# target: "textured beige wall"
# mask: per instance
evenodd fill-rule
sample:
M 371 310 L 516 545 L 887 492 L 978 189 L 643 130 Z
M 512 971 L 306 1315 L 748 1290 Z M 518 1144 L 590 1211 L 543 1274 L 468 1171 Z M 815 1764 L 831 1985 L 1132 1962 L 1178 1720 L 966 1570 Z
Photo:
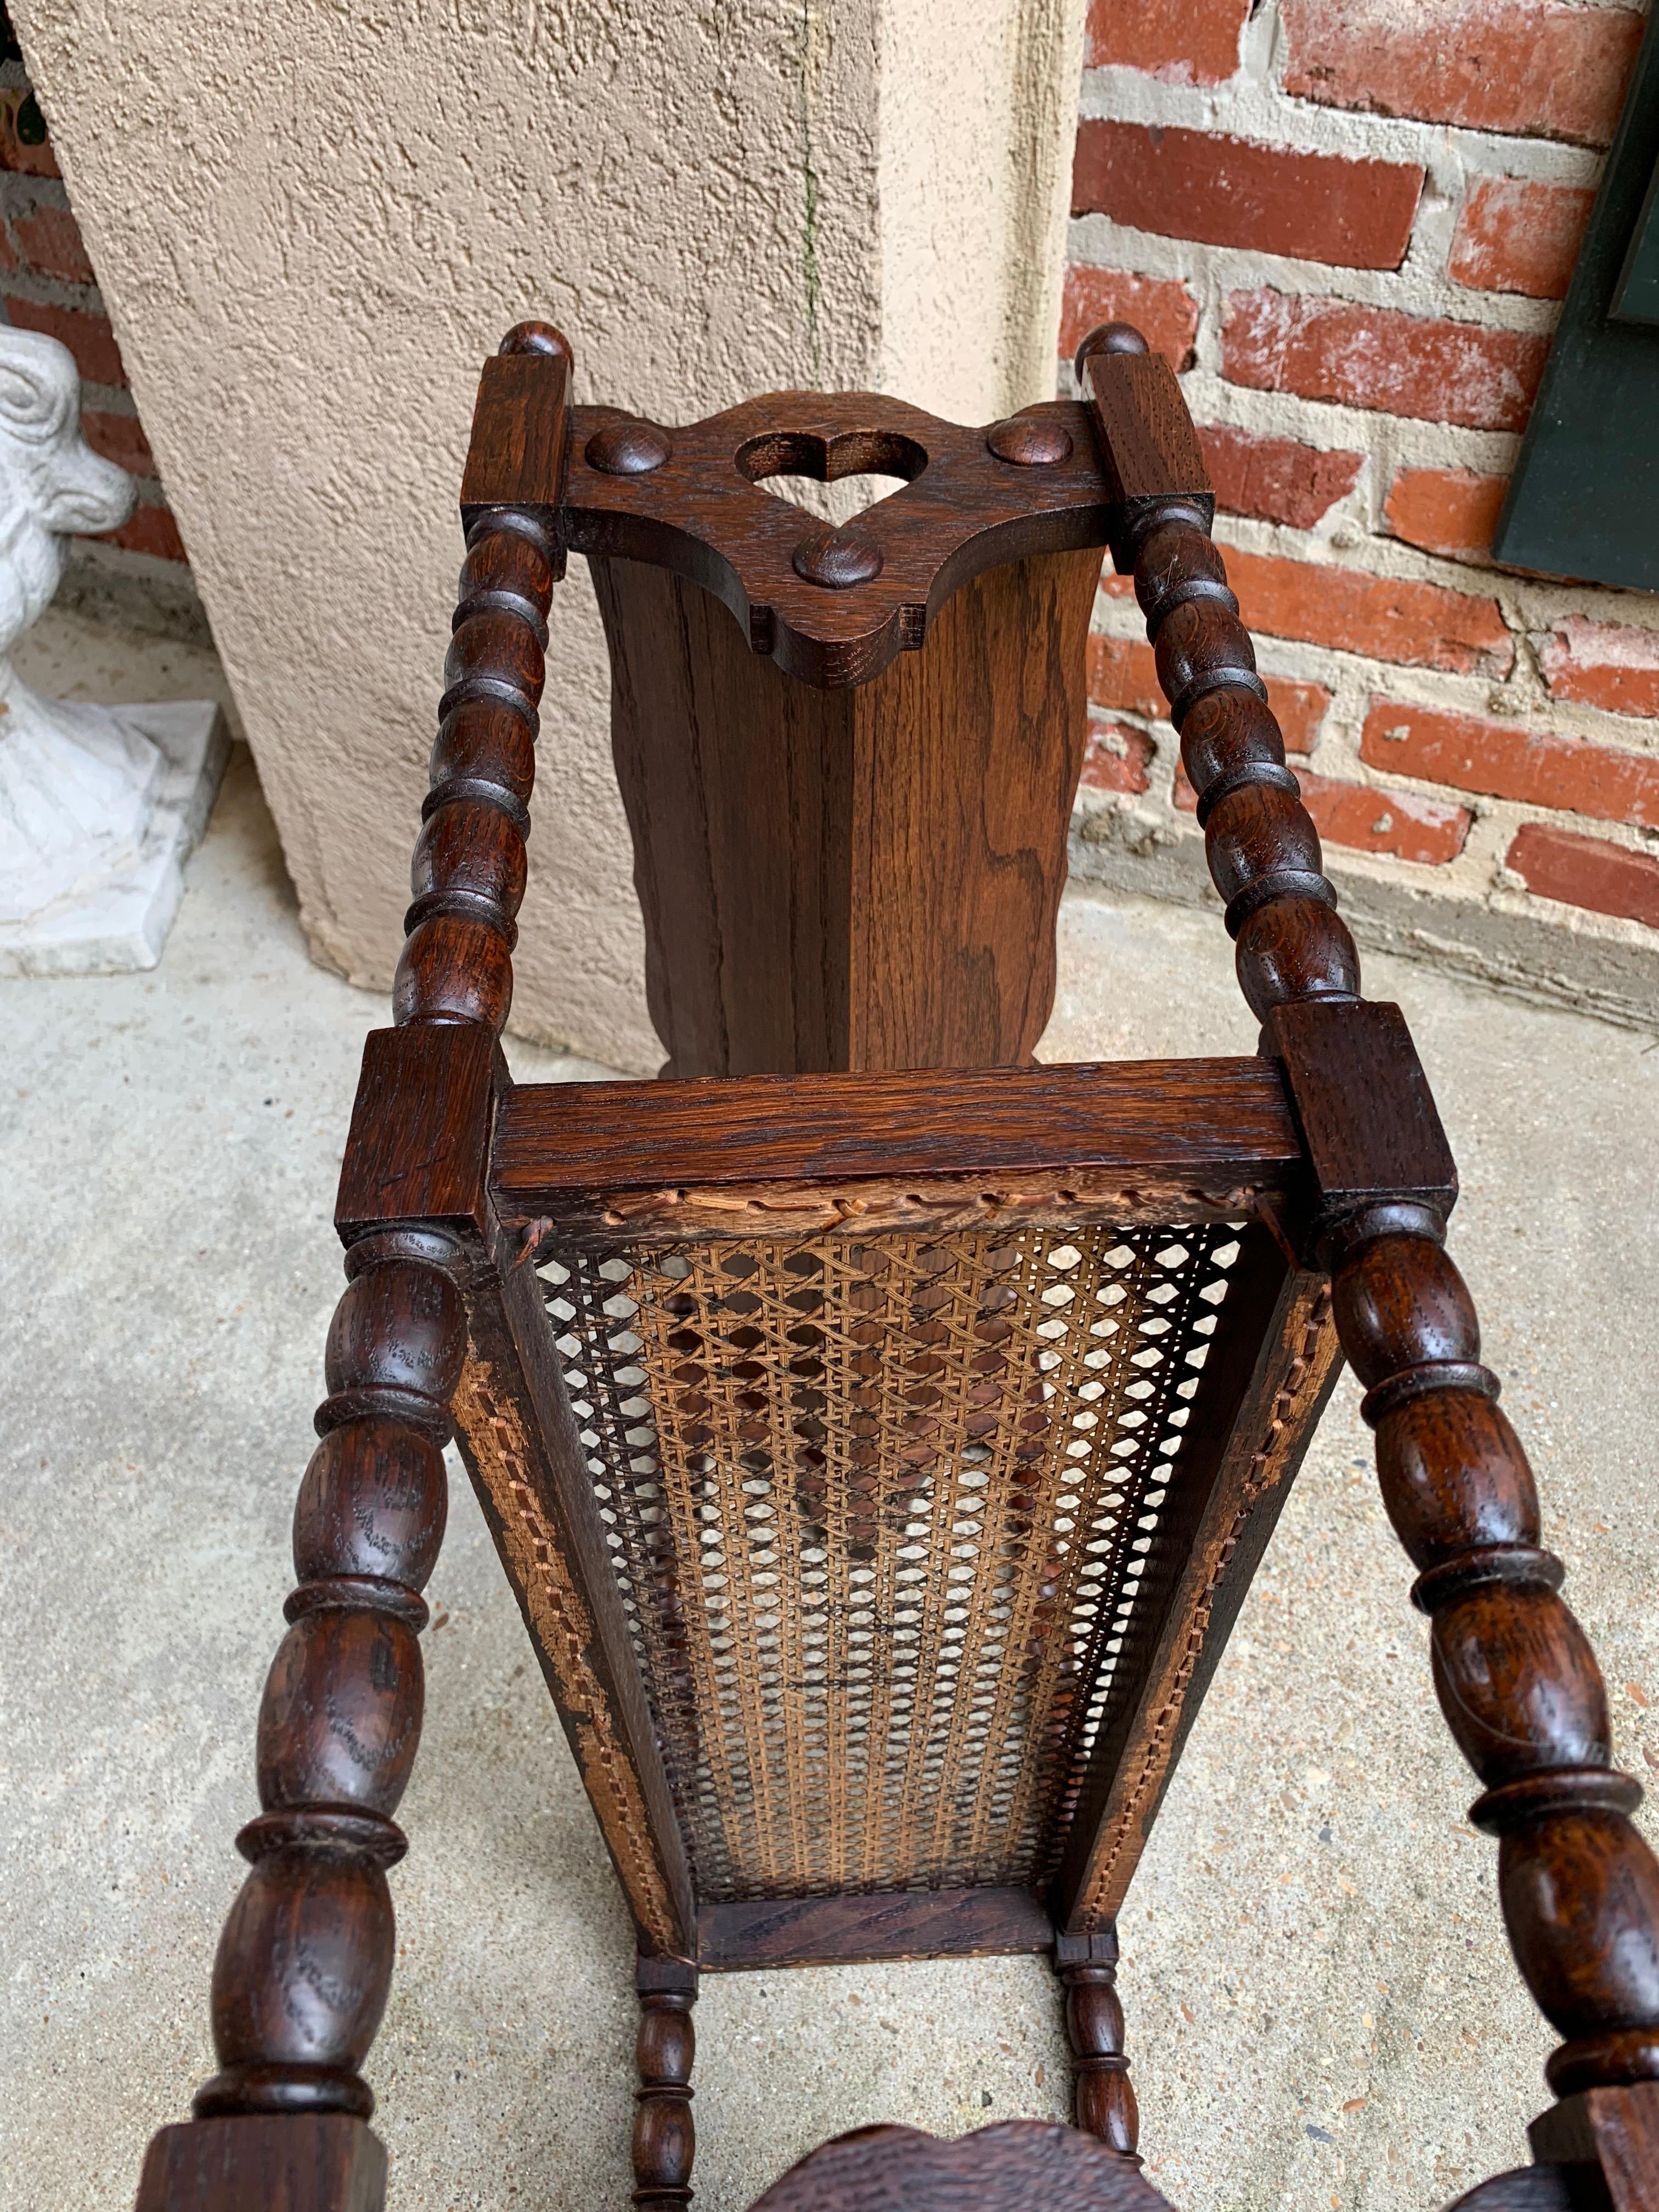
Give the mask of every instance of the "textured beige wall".
M 882 256 L 876 384 L 948 416 L 971 421 L 1053 395 L 1075 126 L 1072 87 L 1080 79 L 1083 9 L 1079 0 L 888 0 L 878 9 L 878 175 Z
M 1083 0 L 395 0 L 286 10 L 230 0 L 14 0 L 13 16 L 247 730 L 317 957 L 358 980 L 385 982 L 394 963 L 460 546 L 453 508 L 478 362 L 506 326 L 532 313 L 556 320 L 576 347 L 578 395 L 684 420 L 768 386 L 882 385 L 923 404 L 980 418 L 1051 391 Z M 609 763 L 604 649 L 584 563 L 575 562 L 556 607 L 514 1026 L 641 1069 L 654 1066 L 626 834 Z

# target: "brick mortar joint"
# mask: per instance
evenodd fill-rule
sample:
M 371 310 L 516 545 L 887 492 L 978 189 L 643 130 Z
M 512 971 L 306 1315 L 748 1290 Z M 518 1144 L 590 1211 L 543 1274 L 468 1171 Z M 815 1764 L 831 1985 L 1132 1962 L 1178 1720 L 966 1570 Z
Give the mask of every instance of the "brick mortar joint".
M 1363 732 L 1375 706 L 1471 718 L 1525 738 L 1534 734 L 1592 746 L 1609 734 L 1606 726 L 1589 732 L 1560 726 L 1566 717 L 1551 708 L 1553 726 L 1541 732 L 1528 728 L 1528 717 L 1492 714 L 1491 695 L 1480 696 L 1470 680 L 1269 639 L 1260 659 L 1267 680 L 1316 684 L 1330 694 L 1306 757 L 1292 757 L 1292 766 L 1324 780 L 1455 809 L 1473 818 L 1464 854 L 1437 868 L 1495 856 L 1525 820 L 1540 820 L 1641 853 L 1659 842 L 1659 830 L 1632 822 L 1496 793 L 1478 792 L 1398 769 L 1379 768 L 1360 754 Z M 1165 825 L 1191 815 L 1173 806 L 1173 781 L 1179 748 L 1168 720 L 1135 708 L 1092 701 L 1091 713 L 1144 739 L 1152 749 L 1145 793 L 1086 792 L 1087 809 L 1153 808 Z M 1652 762 L 1659 750 L 1659 723 L 1632 720 L 1610 733 L 1621 741 L 1601 748 L 1624 763 Z M 1115 629 L 1105 634 L 1129 645 L 1139 642 L 1133 632 Z M 1596 710 L 1579 709 L 1577 722 L 1595 721 Z M 1121 606 L 1108 601 L 1109 611 L 1121 616 Z
M 1454 234 L 1450 210 L 1420 207 L 1407 253 L 1396 268 L 1368 268 L 1134 228 L 1097 210 L 1072 214 L 1067 227 L 1067 264 L 1080 269 L 1102 268 L 1184 284 L 1198 296 L 1200 362 L 1218 368 L 1228 295 L 1273 291 L 1288 301 L 1308 301 L 1456 325 L 1486 333 L 1539 337 L 1551 335 L 1559 319 L 1560 302 L 1516 293 L 1483 289 L 1457 283 L 1446 270 Z
M 1659 830 L 1600 817 L 1376 770 L 1356 754 L 1329 751 L 1322 742 L 1307 760 L 1292 760 L 1292 771 L 1378 798 L 1420 799 L 1468 816 L 1469 828 L 1463 847 L 1443 860 L 1427 862 L 1321 836 L 1339 855 L 1362 859 L 1390 874 L 1401 869 L 1420 887 L 1447 878 L 1490 880 L 1520 830 L 1529 824 L 1559 830 L 1622 853 L 1653 857 L 1659 849 Z M 1091 842 L 1085 820 L 1094 819 L 1097 842 L 1100 817 L 1115 817 L 1115 840 L 1132 852 L 1148 842 L 1168 842 L 1168 832 L 1200 836 L 1192 810 L 1175 805 L 1173 787 L 1179 752 L 1173 730 L 1166 724 L 1142 727 L 1155 749 L 1146 790 L 1133 793 L 1093 790 L 1079 797 L 1073 819 Z
M 9 216 L 26 215 L 46 208 L 73 216 L 65 187 L 61 179 L 33 176 L 17 171 L 0 170 L 0 210 Z
M 110 322 L 100 292 L 94 283 L 79 283 L 55 276 L 21 265 L 0 275 L 0 293 L 9 294 L 36 306 L 51 307 L 93 317 L 107 327 Z
M 1543 579 L 1432 555 L 1382 532 L 1367 532 L 1352 544 L 1334 545 L 1328 535 L 1292 532 L 1288 526 L 1225 514 L 1218 518 L 1215 537 L 1224 555 L 1230 547 L 1247 556 L 1297 562 L 1316 571 L 1339 571 L 1385 583 L 1427 584 L 1475 602 L 1495 604 L 1512 638 L 1547 635 L 1571 616 L 1580 615 L 1598 624 L 1652 636 L 1659 647 L 1659 595 Z M 1352 557 L 1362 554 L 1381 556 L 1380 562 Z
M 1380 521 L 1388 491 L 1399 467 L 1463 468 L 1476 475 L 1509 475 L 1521 443 L 1519 433 L 1483 430 L 1302 397 L 1233 382 L 1202 367 L 1187 371 L 1182 380 L 1189 407 L 1202 427 L 1235 428 L 1259 436 L 1282 436 L 1320 451 L 1360 451 L 1369 466 L 1349 499 L 1363 501 L 1368 529 L 1373 514 Z
M 1519 688 L 1516 673 L 1498 684 L 1490 678 L 1382 659 L 1376 655 L 1261 631 L 1253 634 L 1260 671 L 1271 687 L 1275 682 L 1316 685 L 1331 694 L 1317 743 L 1328 743 L 1331 733 L 1347 726 L 1357 738 L 1374 700 L 1411 710 L 1454 715 L 1493 724 L 1524 738 L 1538 734 L 1602 750 L 1612 755 L 1645 760 L 1659 753 L 1659 716 L 1627 715 L 1551 696 L 1533 665 L 1530 689 Z M 1134 627 L 1134 612 L 1109 601 L 1091 634 L 1121 644 L 1144 646 L 1144 632 Z M 1093 702 L 1094 712 L 1168 727 L 1164 715 L 1144 716 L 1137 708 Z
M 1659 1026 L 1659 930 L 1636 921 L 1548 899 L 1529 890 L 1495 849 L 1471 867 L 1469 852 L 1439 867 L 1416 866 L 1353 848 L 1337 847 L 1327 850 L 1327 865 L 1361 945 L 1426 961 L 1536 1002 L 1564 1006 L 1650 1033 Z M 1112 884 L 1212 913 L 1220 909 L 1203 857 L 1203 839 L 1188 815 L 1167 823 L 1144 817 L 1128 824 L 1129 834 L 1109 840 L 1074 820 L 1072 845 L 1074 887 L 1080 896 Z M 1623 982 L 1540 965 L 1537 943 L 1509 951 L 1488 933 L 1466 933 L 1465 916 L 1540 931 L 1544 943 L 1582 944 L 1612 956 L 1635 956 L 1648 982 Z
M 1240 137 L 1285 151 L 1325 154 L 1348 161 L 1415 163 L 1430 171 L 1447 163 L 1479 173 L 1523 175 L 1542 182 L 1583 183 L 1604 158 L 1605 150 L 1563 136 L 1496 130 L 1309 100 L 1286 90 L 1282 58 L 1263 72 L 1245 65 L 1231 78 L 1213 85 L 1184 84 L 1123 64 L 1085 64 L 1081 79 L 1079 119 L 1126 122 L 1190 130 L 1211 136 Z

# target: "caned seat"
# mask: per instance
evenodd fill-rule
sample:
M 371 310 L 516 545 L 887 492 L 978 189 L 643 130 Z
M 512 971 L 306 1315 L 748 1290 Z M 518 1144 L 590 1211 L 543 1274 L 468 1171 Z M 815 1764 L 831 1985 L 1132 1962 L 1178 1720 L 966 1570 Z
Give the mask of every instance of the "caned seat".
M 369 1037 L 338 1199 L 349 1283 L 329 1335 L 327 1396 L 295 1517 L 296 1589 L 259 1724 L 260 1813 L 238 1839 L 252 1863 L 214 1973 L 218 2073 L 150 2151 L 140 2212 L 283 2205 L 375 2212 L 385 2181 L 363 2072 L 394 1954 L 387 1869 L 422 1712 L 418 1629 L 443 1522 L 443 1443 L 458 1437 L 635 1920 L 641 2008 L 635 2203 L 674 2212 L 691 2197 L 693 2008 L 702 1972 L 1004 1951 L 1050 1954 L 1063 1985 L 1079 2130 L 1013 2127 L 948 2148 L 902 2130 L 828 2146 L 768 2194 L 773 2212 L 939 2203 L 1149 2211 L 1116 1989 L 1116 1913 L 1230 1629 L 1344 1354 L 1363 1383 L 1385 1504 L 1417 1572 L 1443 1708 L 1484 1790 L 1470 1817 L 1500 1840 L 1499 1891 L 1518 1966 L 1560 2036 L 1531 2167 L 1475 2192 L 1481 2212 L 1659 2211 L 1659 1869 L 1628 1818 L 1640 1792 L 1611 1766 L 1605 1692 L 1540 1537 L 1536 1494 L 1444 1237 L 1457 1181 L 1431 1093 L 1399 1009 L 1370 1003 L 1209 528 L 1214 503 L 1174 374 L 1121 325 L 1092 333 L 1077 362 L 1081 395 L 969 430 L 876 395 L 777 394 L 675 429 L 571 400 L 569 346 L 529 324 L 485 368 L 461 501 L 468 544 L 391 1028 Z M 1135 581 L 1261 1047 L 1248 1058 L 1055 1067 L 1033 1062 L 1054 992 L 1054 928 L 1085 736 L 1087 624 L 1105 549 Z M 613 742 L 646 929 L 647 994 L 668 1060 L 657 1083 L 515 1086 L 502 1056 L 550 602 L 569 551 L 590 560 L 611 652 Z M 903 487 L 838 528 L 770 494 L 769 477 L 877 471 Z
M 1285 1258 L 1261 1209 L 1305 1204 L 1302 1145 L 1277 1071 L 1243 1061 L 517 1089 L 501 1103 L 494 1148 L 494 1205 L 539 1279 L 538 1330 L 572 1424 L 548 1438 L 552 1514 L 592 1516 L 647 1699 L 695 1905 L 701 1967 L 1054 1947 L 1057 1894 L 1107 1922 L 1337 1363 L 1328 1287 Z M 462 1379 L 459 1420 L 501 1524 L 535 1545 L 521 1475 L 494 1460 Z

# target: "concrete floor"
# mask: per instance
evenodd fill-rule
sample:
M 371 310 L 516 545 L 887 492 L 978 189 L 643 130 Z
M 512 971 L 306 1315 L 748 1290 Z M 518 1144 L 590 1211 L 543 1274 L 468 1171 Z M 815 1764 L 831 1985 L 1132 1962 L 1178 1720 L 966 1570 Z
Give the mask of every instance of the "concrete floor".
M 5 1869 L 0 1899 L 0 2206 L 127 2206 L 145 2139 L 212 2069 L 204 2000 L 214 1942 L 241 1871 L 230 1838 L 254 1809 L 252 1723 L 290 1577 L 286 1537 L 340 1270 L 328 1218 L 362 1035 L 385 1008 L 310 965 L 251 765 L 239 751 L 160 969 L 133 978 L 2 984 L 0 1279 L 12 1352 L 3 1369 L 0 1740 Z M 1353 1385 L 1345 1380 L 1286 1512 L 1167 1803 L 1124 1919 L 1121 1982 L 1151 2178 L 1185 2212 L 1439 2206 L 1492 2169 L 1521 2161 L 1549 2040 L 1511 1968 L 1493 1904 L 1494 1849 L 1462 1817 L 1474 1791 L 1434 1707 L 1410 1574 L 1378 1506 Z M 426 1736 L 403 1815 L 413 1848 L 394 1878 L 401 1956 L 371 2069 L 401 2212 L 624 2204 L 633 2012 L 627 1927 L 594 1827 L 464 1476 L 434 1585 Z M 1547 1528 L 1607 1672 L 1624 1763 L 1659 1767 L 1652 1298 L 1659 1053 L 1643 1037 L 1499 1000 L 1419 969 L 1372 963 L 1369 987 L 1407 1004 L 1465 1176 L 1455 1241 L 1544 1489 Z M 1005 2116 L 1060 2112 L 1067 2079 L 1047 1967 L 1019 1960 L 710 1979 L 698 2010 L 699 2203 L 736 2212 L 797 2154 L 842 2128 L 886 2118 L 951 2133 Z M 1219 917 L 1077 899 L 1065 909 L 1054 1058 L 1250 1049 Z M 40 648 L 93 692 L 198 690 L 215 672 L 176 647 L 109 655 L 63 617 Z M 515 1045 L 521 1077 L 582 1072 Z

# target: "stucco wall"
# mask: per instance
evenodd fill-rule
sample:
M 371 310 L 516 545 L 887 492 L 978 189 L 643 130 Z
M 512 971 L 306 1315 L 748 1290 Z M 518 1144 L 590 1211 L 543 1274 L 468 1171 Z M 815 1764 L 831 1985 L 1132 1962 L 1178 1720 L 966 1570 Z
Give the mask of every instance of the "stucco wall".
M 453 507 L 478 362 L 503 329 L 530 313 L 556 319 L 575 343 L 578 397 L 611 399 L 672 422 L 779 385 L 884 386 L 922 404 L 981 419 L 1052 390 L 1082 0 L 990 0 L 963 11 L 935 0 L 742 0 L 715 8 L 624 0 L 410 0 L 300 13 L 211 0 L 14 0 L 13 18 L 251 740 L 317 956 L 360 981 L 385 981 L 394 962 L 459 550 Z M 576 562 L 556 607 L 514 1026 L 643 1069 L 653 1066 L 627 839 L 608 758 L 605 653 L 583 563 Z

